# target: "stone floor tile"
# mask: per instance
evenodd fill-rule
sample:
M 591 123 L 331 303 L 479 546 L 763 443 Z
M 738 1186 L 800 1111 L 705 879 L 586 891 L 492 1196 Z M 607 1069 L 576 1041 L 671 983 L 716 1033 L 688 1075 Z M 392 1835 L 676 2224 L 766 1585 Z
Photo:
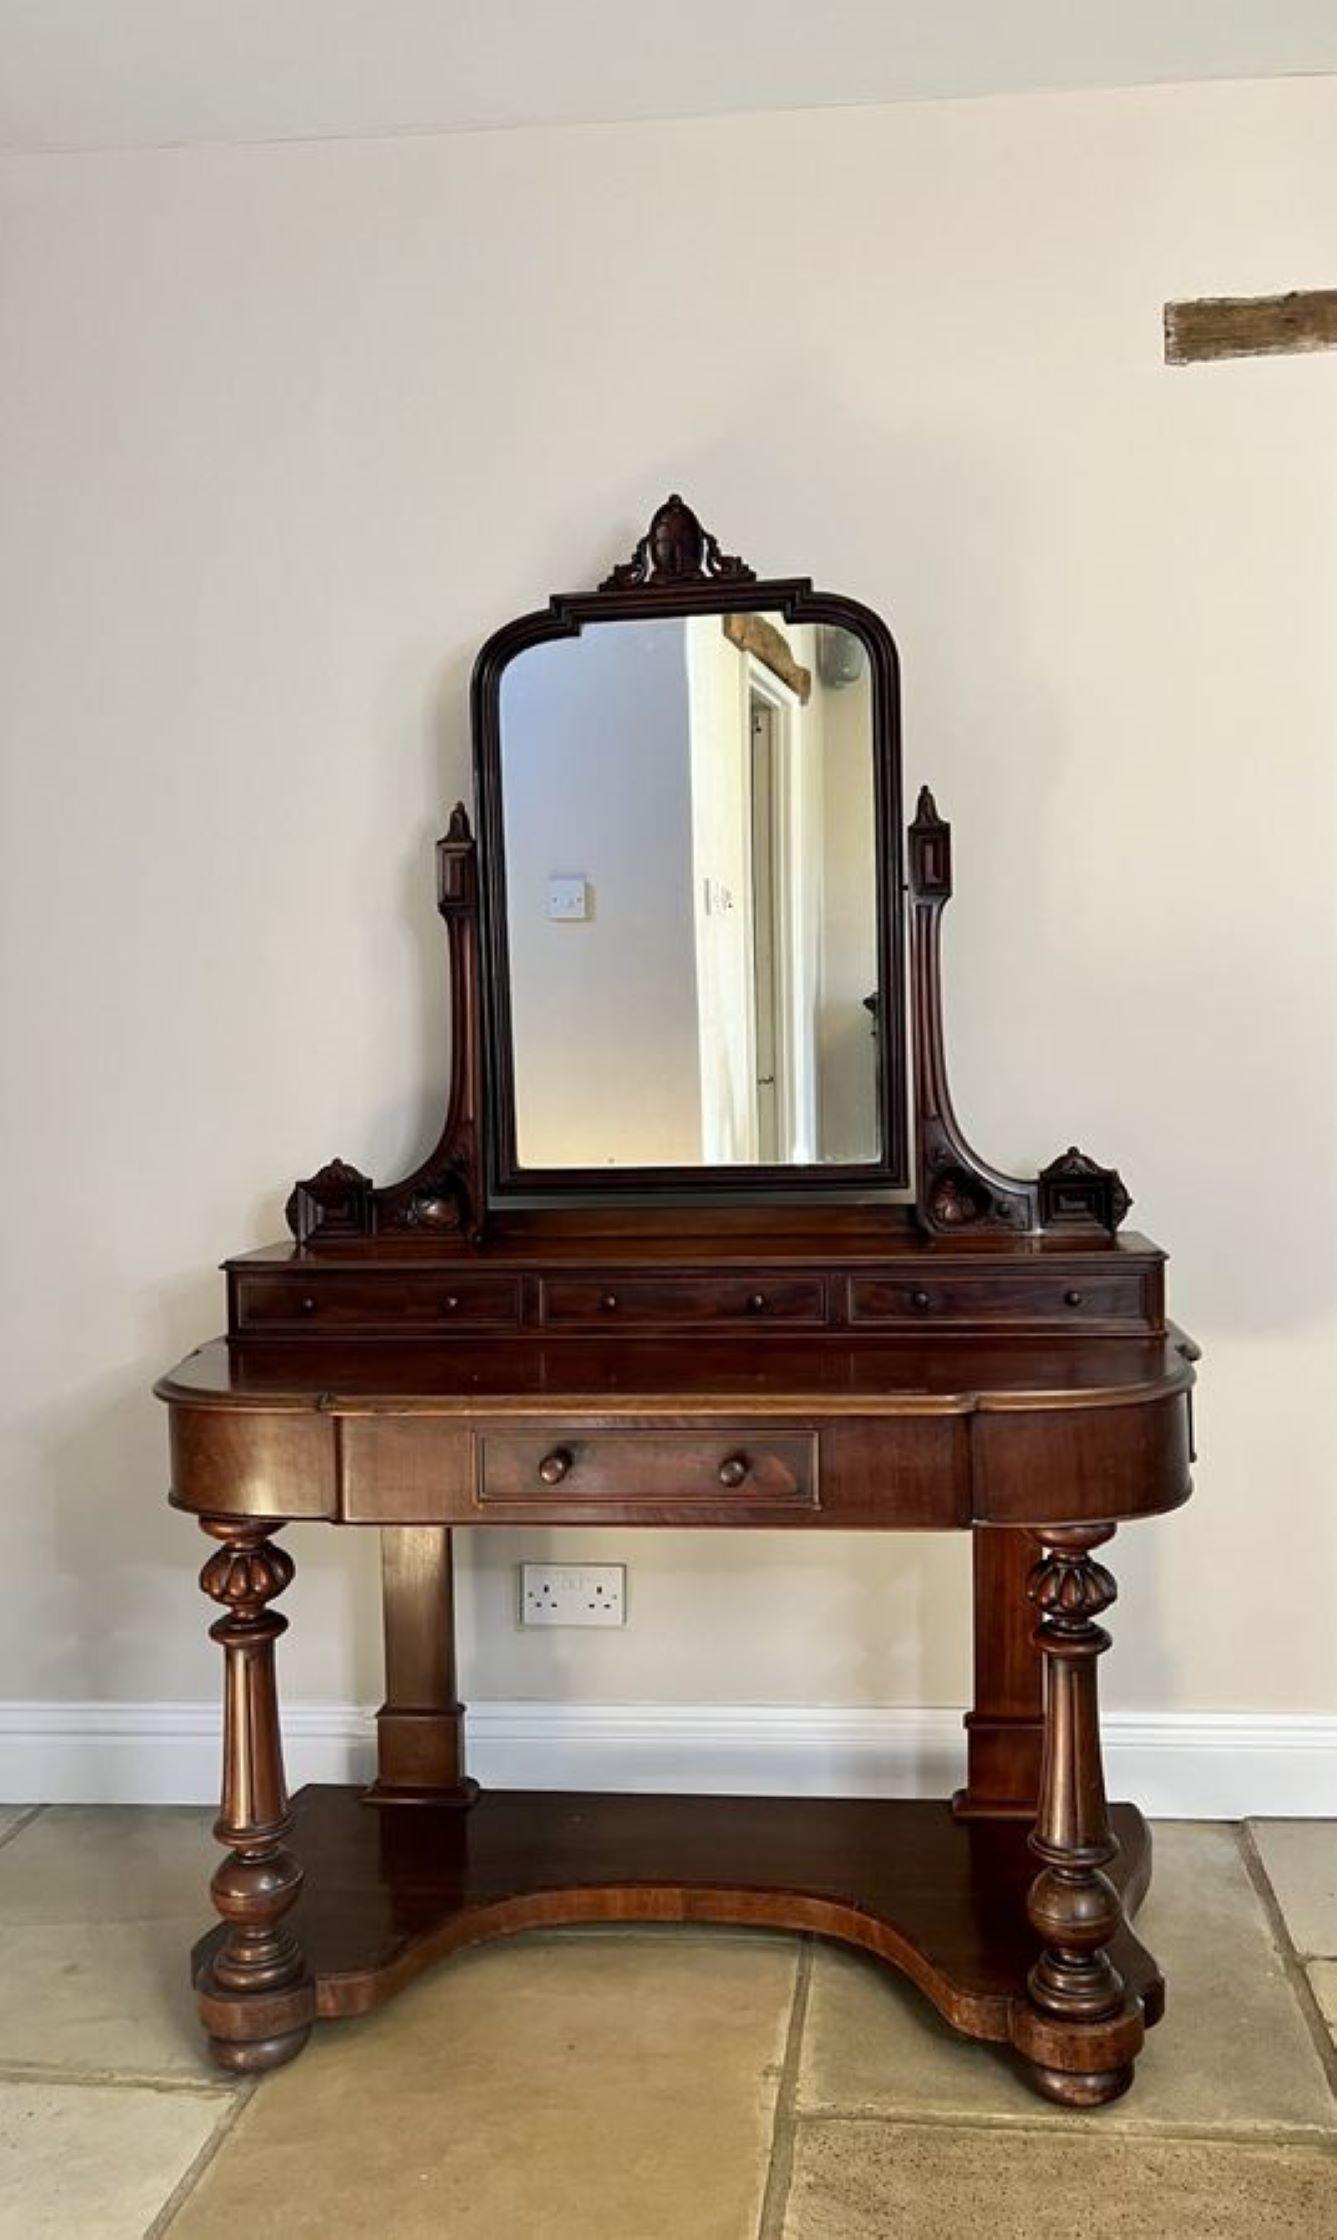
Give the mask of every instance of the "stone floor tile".
M 195 2078 L 217 2083 L 217 2074 L 205 2060 L 189 1982 L 189 1949 L 211 1920 L 207 1883 L 216 1849 L 209 1834 L 211 1814 L 192 1808 L 49 1808 L 0 1849 L 0 1978 L 6 1994 L 0 2005 L 0 2064 L 51 2068 L 84 2075 L 116 2071 L 139 2077 Z
M 28 1806 L 18 1805 L 14 1806 L 0 1806 L 0 1844 L 4 1841 L 32 1809 Z
M 189 1976 L 189 1952 L 205 1924 L 200 1915 L 152 1922 L 5 1926 L 0 1912 L 0 1980 L 6 1993 L 0 2004 L 0 2066 L 50 2068 L 74 2074 L 127 2073 L 137 2078 L 196 2078 L 216 2085 L 222 2080 L 206 2055 Z
M 1149 2034 L 1131 2093 L 1096 2118 L 1103 2129 L 1286 2129 L 1337 2134 L 1337 2105 L 1242 1858 L 1234 1831 L 1218 1824 L 1161 1823 L 1154 1832 L 1154 1881 L 1137 1926 L 1167 1974 L 1166 2018 Z M 1040 2102 L 1007 2052 L 958 2039 L 914 1989 L 871 1959 L 830 1946 L 817 1947 L 800 2074 L 799 2107 L 904 2116 L 1007 2117 L 1038 2125 L 1089 2125 L 1090 2120 Z
M 1337 1958 L 1337 1827 L 1329 1820 L 1256 1820 L 1248 1823 L 1295 1948 L 1303 1956 Z
M 321 2027 L 300 2059 L 264 2082 L 172 2225 L 171 2240 L 322 2240 L 349 2227 L 350 2200 L 367 2203 L 369 2228 L 405 2240 L 677 2240 L 754 2240 L 765 2185 L 775 2096 L 792 2000 L 797 1948 L 788 1938 L 774 1941 L 518 1938 L 454 1958 L 375 2016 Z
M 1134 2138 L 1107 2133 L 1057 2136 L 999 2129 L 820 2120 L 799 2125 L 783 2240 L 1074 2240 L 1261 2240 L 1332 2240 L 1337 2234 L 1337 2157 L 1327 2148 Z
M 1337 2046 L 1337 1960 L 1317 1960 L 1306 1963 L 1306 1973 L 1320 2009 Z
M 214 1814 L 199 1807 L 64 1806 L 47 1808 L 0 1851 L 0 1919 L 7 1927 L 34 1924 L 158 1921 L 167 1916 L 194 1918 L 198 1935 L 212 1918 L 207 1885 L 221 1854 L 209 1833 Z
M 231 2107 L 217 2095 L 145 2088 L 0 2081 L 0 2240 L 139 2240 Z

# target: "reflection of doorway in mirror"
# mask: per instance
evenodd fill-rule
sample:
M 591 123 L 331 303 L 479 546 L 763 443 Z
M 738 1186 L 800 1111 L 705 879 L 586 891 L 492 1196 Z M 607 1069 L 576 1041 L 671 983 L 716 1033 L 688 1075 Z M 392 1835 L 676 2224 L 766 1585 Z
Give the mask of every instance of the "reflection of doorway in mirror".
M 750 814 L 753 1059 L 758 1156 L 763 1163 L 809 1163 L 816 1158 L 817 1063 L 816 994 L 819 909 L 816 887 L 821 865 L 820 788 L 812 782 L 818 763 L 810 733 L 809 710 L 770 678 L 763 682 L 750 664 L 748 707 Z
M 822 867 L 820 711 L 811 690 L 811 629 L 791 625 L 782 638 L 778 617 L 725 618 L 701 616 L 686 624 L 691 723 L 693 878 L 703 1159 L 712 1164 L 811 1162 L 820 1155 L 817 1147 L 819 926 Z M 776 648 L 783 647 L 785 674 L 776 667 Z
M 778 885 L 776 860 L 782 836 L 777 829 L 777 808 L 782 796 L 781 773 L 777 770 L 782 713 L 769 701 L 753 693 L 750 710 L 751 785 L 752 918 L 755 1091 L 758 1157 L 766 1164 L 776 1163 L 781 1157 L 777 1076 L 783 1065 L 784 1031 L 778 996 L 778 952 L 783 944 L 784 930 L 777 922 Z

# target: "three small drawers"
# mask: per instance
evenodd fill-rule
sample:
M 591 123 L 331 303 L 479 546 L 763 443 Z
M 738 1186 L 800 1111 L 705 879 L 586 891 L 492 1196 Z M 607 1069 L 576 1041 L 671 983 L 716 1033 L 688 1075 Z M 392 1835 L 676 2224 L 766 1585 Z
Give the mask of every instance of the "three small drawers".
M 1094 1255 L 1060 1264 L 1040 1259 L 991 1267 L 965 1265 L 926 1255 L 922 1264 L 865 1274 L 760 1272 L 735 1276 L 629 1272 L 554 1274 L 381 1268 L 362 1271 L 339 1266 L 235 1271 L 234 1329 L 243 1334 L 312 1332 L 336 1336 L 457 1332 L 481 1335 L 525 1327 L 588 1335 L 603 1332 L 738 1332 L 768 1327 L 797 1333 L 831 1328 L 870 1333 L 931 1327 L 1054 1330 L 1076 1326 L 1137 1330 L 1157 1327 L 1158 1297 L 1154 1268 L 1131 1261 L 1113 1264 Z

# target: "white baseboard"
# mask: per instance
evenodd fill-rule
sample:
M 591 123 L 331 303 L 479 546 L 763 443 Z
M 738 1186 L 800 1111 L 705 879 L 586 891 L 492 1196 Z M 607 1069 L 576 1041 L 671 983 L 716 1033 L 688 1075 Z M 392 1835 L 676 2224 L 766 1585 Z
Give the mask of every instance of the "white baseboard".
M 810 1795 L 946 1796 L 962 1777 L 965 1756 L 958 1709 L 684 1706 L 495 1702 L 472 1705 L 468 1723 L 469 1766 L 487 1786 Z M 1110 1795 L 1133 1799 L 1151 1814 L 1189 1818 L 1337 1817 L 1337 1717 L 1311 1715 L 1111 1712 L 1103 1720 Z M 0 1703 L 0 1799 L 15 1802 L 213 1803 L 217 1794 L 219 1712 L 205 1703 Z M 284 1733 L 290 1785 L 369 1779 L 374 1753 L 373 1711 L 354 1705 L 285 1706 Z

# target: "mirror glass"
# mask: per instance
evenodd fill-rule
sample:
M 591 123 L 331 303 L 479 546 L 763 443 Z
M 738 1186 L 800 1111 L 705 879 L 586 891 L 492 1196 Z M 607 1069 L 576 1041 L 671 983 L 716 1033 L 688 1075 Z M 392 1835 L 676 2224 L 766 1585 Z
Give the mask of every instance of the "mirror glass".
M 501 675 L 500 736 L 517 1156 L 521 1169 L 809 1165 L 871 1162 L 880 1156 L 875 808 L 869 660 L 862 640 L 836 625 L 788 623 L 779 613 L 613 619 L 522 650 Z

